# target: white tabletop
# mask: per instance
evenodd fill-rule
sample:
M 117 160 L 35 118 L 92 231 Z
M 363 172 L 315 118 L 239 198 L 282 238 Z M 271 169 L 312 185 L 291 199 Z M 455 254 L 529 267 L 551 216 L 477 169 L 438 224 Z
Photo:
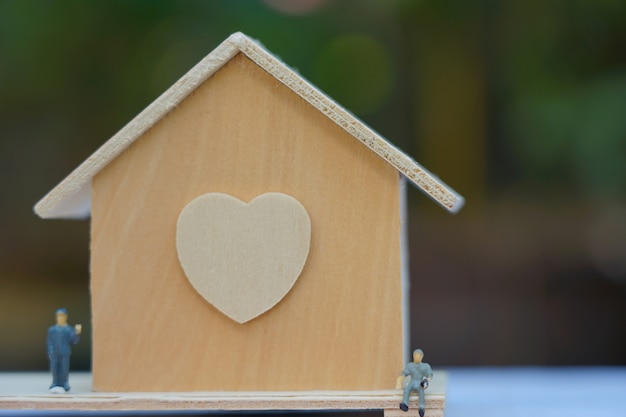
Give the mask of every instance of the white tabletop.
M 508 367 L 504 368 L 456 368 L 448 369 L 448 378 L 445 417 L 621 417 L 626 417 L 626 367 L 579 367 L 573 368 Z M 156 415 L 177 415 L 173 411 L 163 414 L 156 412 L 99 412 L 95 413 L 58 411 L 47 412 L 41 411 L 32 411 L 0 410 L 0 416 L 16 416 L 68 415 L 85 416 L 89 415 L 104 416 L 137 415 L 151 416 Z M 183 415 L 198 415 L 198 412 L 184 412 Z M 311 416 L 308 412 L 300 415 Z
M 572 417 L 626 417 L 626 367 L 599 367 L 553 368 L 530 367 L 526 368 L 449 368 L 447 395 L 445 413 L 445 417 Z

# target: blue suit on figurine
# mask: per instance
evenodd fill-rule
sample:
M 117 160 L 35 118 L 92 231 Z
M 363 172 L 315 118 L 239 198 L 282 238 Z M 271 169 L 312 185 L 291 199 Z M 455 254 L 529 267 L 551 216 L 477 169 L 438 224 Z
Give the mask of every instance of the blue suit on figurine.
M 48 331 L 47 342 L 47 347 L 53 381 L 50 387 L 50 392 L 55 393 L 66 392 L 70 390 L 69 381 L 69 366 L 71 351 L 71 344 L 77 344 L 83 327 L 79 324 L 71 328 L 67 323 L 68 312 L 65 308 L 61 308 L 56 311 L 56 325 L 51 326 Z

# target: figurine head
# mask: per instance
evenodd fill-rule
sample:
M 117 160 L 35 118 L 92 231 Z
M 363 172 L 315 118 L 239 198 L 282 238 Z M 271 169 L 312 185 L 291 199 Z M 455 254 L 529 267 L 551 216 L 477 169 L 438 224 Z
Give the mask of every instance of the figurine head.
M 413 359 L 415 363 L 421 363 L 422 360 L 424 355 L 423 351 L 421 349 L 417 349 L 413 351 Z
M 57 325 L 64 326 L 62 325 L 67 325 L 67 321 L 68 313 L 66 309 L 65 308 L 61 308 L 56 310 L 56 319 Z

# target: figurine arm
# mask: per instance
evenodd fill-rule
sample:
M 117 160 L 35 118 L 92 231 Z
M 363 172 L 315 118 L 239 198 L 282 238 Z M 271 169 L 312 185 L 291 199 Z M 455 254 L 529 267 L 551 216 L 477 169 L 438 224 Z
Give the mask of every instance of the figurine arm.
M 395 388 L 398 389 L 403 389 L 403 383 L 406 377 L 404 374 L 401 374 L 397 379 Z
M 74 327 L 71 338 L 71 342 L 72 344 L 76 344 L 78 343 L 80 339 L 80 335 L 82 330 L 82 325 L 78 324 Z
M 51 339 L 52 329 L 49 329 L 47 337 L 47 347 L 48 357 L 51 359 L 54 353 L 54 349 L 53 344 Z
M 432 368 L 428 367 L 428 369 L 426 373 L 427 374 L 423 376 L 421 381 L 420 384 L 421 385 L 423 389 L 427 389 L 431 380 L 433 376 Z
M 396 389 L 400 389 L 404 388 L 403 385 L 404 382 L 409 373 L 406 366 L 398 377 L 396 381 Z

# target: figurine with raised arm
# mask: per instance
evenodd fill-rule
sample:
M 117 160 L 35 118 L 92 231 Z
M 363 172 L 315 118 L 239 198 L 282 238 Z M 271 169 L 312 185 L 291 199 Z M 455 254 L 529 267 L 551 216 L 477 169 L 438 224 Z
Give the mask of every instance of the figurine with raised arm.
M 69 364 L 71 352 L 71 344 L 77 344 L 83 327 L 79 324 L 72 327 L 67 324 L 68 313 L 65 308 L 61 308 L 56 311 L 56 324 L 50 327 L 48 331 L 47 342 L 47 347 L 53 381 L 50 388 L 50 393 L 64 393 L 70 390 L 69 381 Z
M 432 378 L 433 374 L 431 367 L 428 363 L 421 362 L 425 353 L 420 349 L 413 350 L 413 361 L 407 364 L 401 374 L 397 379 L 396 388 L 400 389 L 408 376 L 409 380 L 404 389 L 403 400 L 399 406 L 401 410 L 407 412 L 409 408 L 409 400 L 411 392 L 417 391 L 419 395 L 418 405 L 420 417 L 424 417 L 425 408 L 424 390 L 428 388 L 429 383 Z

